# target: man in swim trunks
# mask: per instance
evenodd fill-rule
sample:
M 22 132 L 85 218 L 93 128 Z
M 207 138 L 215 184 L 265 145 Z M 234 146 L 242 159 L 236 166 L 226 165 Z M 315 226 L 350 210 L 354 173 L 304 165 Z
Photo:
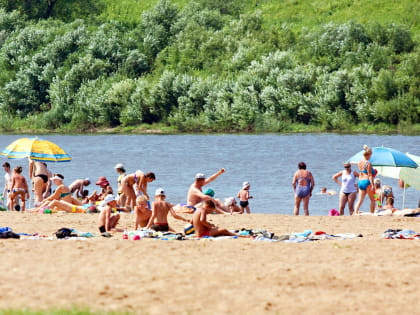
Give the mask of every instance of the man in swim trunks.
M 114 208 L 116 208 L 117 204 L 115 197 L 113 195 L 109 194 L 104 198 L 103 203 L 104 204 L 99 207 L 100 213 L 98 219 L 98 227 L 100 232 L 103 233 L 113 231 L 120 231 L 116 229 L 116 227 L 120 219 L 120 215 L 118 214 L 111 215 L 113 207 Z
M 193 207 L 199 203 L 205 200 L 212 200 L 212 198 L 202 193 L 202 187 L 212 182 L 219 176 L 226 171 L 222 167 L 218 172 L 206 179 L 204 174 L 200 173 L 196 174 L 195 178 L 195 182 L 190 186 L 187 197 L 187 202 L 188 206 L 193 206 Z
M 165 201 L 166 197 L 164 190 L 162 188 L 158 188 L 155 193 L 155 200 L 152 204 L 152 214 L 147 225 L 146 229 L 152 229 L 156 231 L 166 232 L 169 231 L 176 232 L 169 227 L 167 219 L 168 213 L 170 212 L 172 216 L 176 219 L 181 220 L 185 222 L 190 222 L 190 221 L 176 214 L 173 208 L 173 205 Z
M 20 196 L 21 202 L 21 211 L 25 211 L 25 206 L 26 198 L 30 199 L 29 194 L 29 190 L 26 179 L 23 175 L 21 175 L 22 171 L 22 167 L 21 166 L 14 168 L 14 174 L 12 178 L 12 182 L 10 190 L 11 209 L 13 210 L 15 205 L 16 200 L 14 199 L 19 196 Z
M 91 182 L 90 181 L 87 177 L 86 179 L 78 179 L 73 182 L 69 187 L 70 190 L 72 194 L 75 193 L 76 198 L 78 198 L 82 197 L 82 193 L 84 189 L 85 186 L 89 186 Z
M 13 174 L 10 168 L 10 164 L 7 162 L 6 161 L 3 165 L 3 166 L 5 173 L 5 177 L 4 175 L 5 181 L 5 182 L 3 194 L 4 201 L 6 202 L 6 207 L 9 209 L 11 209 L 10 203 L 11 203 L 9 196 L 10 196 L 10 189 L 12 184 L 12 180 Z
M 240 236 L 236 234 L 229 231 L 225 229 L 221 229 L 217 228 L 214 224 L 209 223 L 207 220 L 207 215 L 213 212 L 215 208 L 215 203 L 211 200 L 206 200 L 202 202 L 201 207 L 196 210 L 193 215 L 193 219 L 192 220 L 196 235 L 200 238 L 205 236 L 209 237 L 209 236 L 213 237 L 218 236 Z

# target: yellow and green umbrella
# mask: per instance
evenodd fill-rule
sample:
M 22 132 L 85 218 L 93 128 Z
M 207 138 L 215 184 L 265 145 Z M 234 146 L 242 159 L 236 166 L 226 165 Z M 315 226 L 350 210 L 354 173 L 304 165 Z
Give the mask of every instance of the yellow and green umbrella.
M 36 138 L 20 138 L 12 143 L 3 150 L 0 154 L 1 155 L 9 159 L 16 159 L 29 158 L 32 160 L 46 162 L 71 162 L 71 157 L 66 152 L 57 145 L 49 141 Z

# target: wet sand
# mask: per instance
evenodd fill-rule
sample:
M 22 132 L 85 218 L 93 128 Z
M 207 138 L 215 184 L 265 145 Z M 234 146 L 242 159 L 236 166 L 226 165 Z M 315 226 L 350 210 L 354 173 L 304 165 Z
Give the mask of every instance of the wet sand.
M 47 309 L 56 308 L 89 307 L 93 311 L 124 311 L 141 314 L 204 314 L 227 313 L 242 314 L 281 313 L 310 314 L 362 313 L 368 314 L 418 313 L 420 302 L 418 298 L 420 242 L 409 240 L 386 240 L 381 238 L 382 232 L 389 228 L 408 228 L 420 232 L 420 218 L 365 217 L 296 217 L 280 215 L 253 214 L 230 216 L 209 216 L 213 222 L 229 229 L 245 228 L 264 228 L 279 235 L 311 229 L 334 233 L 361 233 L 365 237 L 343 241 L 331 240 L 301 243 L 265 243 L 247 239 L 227 240 L 169 241 L 149 240 L 133 241 L 123 240 L 120 232 L 110 239 L 98 238 L 85 241 L 73 240 L 0 240 L 1 273 L 0 278 L 0 309 L 13 308 Z M 96 232 L 97 214 L 55 214 L 51 215 L 10 213 L 0 214 L 0 226 L 11 226 L 15 232 L 51 234 L 61 227 L 68 227 L 83 231 Z M 123 213 L 120 227 L 134 228 L 134 216 Z M 170 220 L 170 225 L 180 232 L 183 228 L 183 222 Z

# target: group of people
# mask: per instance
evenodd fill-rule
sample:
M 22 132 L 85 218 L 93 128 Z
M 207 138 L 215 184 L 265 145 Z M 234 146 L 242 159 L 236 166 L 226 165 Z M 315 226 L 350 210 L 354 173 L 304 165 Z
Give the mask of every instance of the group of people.
M 345 162 L 343 170 L 333 175 L 332 178 L 341 187 L 339 195 L 339 214 L 343 216 L 346 205 L 348 205 L 350 215 L 356 214 L 357 215 L 361 214 L 360 209 L 365 198 L 368 196 L 370 203 L 370 214 L 374 214 L 375 210 L 381 215 L 386 215 L 390 213 L 395 215 L 408 213 L 413 214 L 420 213 L 420 209 L 409 209 L 402 212 L 394 207 L 394 197 L 391 186 L 385 185 L 381 185 L 380 178 L 375 178 L 377 172 L 372 166 L 370 159 L 372 155 L 372 149 L 365 145 L 363 152 L 363 159 L 358 162 L 357 166 L 358 170 L 352 170 L 351 163 Z M 309 200 L 312 194 L 315 184 L 314 178 L 311 172 L 307 170 L 304 162 L 298 163 L 298 169 L 294 175 L 292 183 L 295 194 L 295 201 L 294 214 L 299 215 L 300 204 L 303 200 L 304 215 L 309 215 Z M 334 194 L 327 192 L 326 188 L 322 188 L 321 194 Z M 338 180 L 341 176 L 341 182 Z
M 147 189 L 148 183 L 152 182 L 157 178 L 153 172 L 145 173 L 139 170 L 131 174 L 126 174 L 124 165 L 118 164 L 114 167 L 118 175 L 118 188 L 116 196 L 108 180 L 105 176 L 100 177 L 96 183 L 101 189 L 90 194 L 86 187 L 92 183 L 89 178 L 75 180 L 70 186 L 64 185 L 64 176 L 60 174 L 52 174 L 48 169 L 46 163 L 30 160 L 29 165 L 29 174 L 32 184 L 31 189 L 22 173 L 22 167 L 16 167 L 12 173 L 9 162 L 5 162 L 3 166 L 5 173 L 5 187 L 3 193 L 6 197 L 8 209 L 25 211 L 25 203 L 30 197 L 29 193 L 32 189 L 34 196 L 34 208 L 28 210 L 36 212 L 48 209 L 73 213 L 99 212 L 98 227 L 102 234 L 115 229 L 120 219 L 118 211 L 135 212 L 135 229 L 142 228 L 148 228 L 161 232 L 173 231 L 168 224 L 167 217 L 169 213 L 176 219 L 193 223 L 199 235 L 232 235 L 229 231 L 215 227 L 206 221 L 206 213 L 218 213 L 229 214 L 250 212 L 248 200 L 252 198 L 249 193 L 250 183 L 245 181 L 237 196 L 240 200 L 240 206 L 238 206 L 234 197 L 229 197 L 223 202 L 219 199 L 214 198 L 214 192 L 211 188 L 203 191 L 203 187 L 209 184 L 226 171 L 223 168 L 208 178 L 202 173 L 196 174 L 194 183 L 190 186 L 187 197 L 187 204 L 174 205 L 167 202 L 165 193 L 162 188 L 156 190 L 154 202 L 152 204 Z M 181 212 L 193 213 L 193 220 L 188 220 L 176 213 Z M 52 183 L 56 186 L 55 190 L 52 189 Z M 20 207 L 17 205 L 20 198 Z

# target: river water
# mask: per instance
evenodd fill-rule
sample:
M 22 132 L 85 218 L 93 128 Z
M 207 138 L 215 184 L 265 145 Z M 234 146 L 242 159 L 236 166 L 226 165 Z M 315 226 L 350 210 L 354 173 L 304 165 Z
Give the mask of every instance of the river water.
M 130 174 L 139 168 L 145 172 L 154 171 L 157 180 L 149 185 L 149 193 L 152 197 L 155 188 L 162 187 L 166 190 L 168 201 L 175 203 L 185 202 L 189 185 L 193 182 L 195 173 L 202 172 L 209 176 L 223 167 L 227 171 L 208 186 L 215 190 L 217 199 L 236 195 L 245 180 L 251 183 L 251 195 L 255 198 L 250 201 L 251 212 L 260 213 L 292 214 L 294 201 L 291 182 L 298 163 L 304 161 L 314 176 L 316 184 L 314 192 L 318 192 L 322 186 L 339 191 L 339 186 L 331 179 L 332 175 L 341 170 L 343 162 L 362 149 L 363 145 L 389 147 L 420 156 L 420 136 L 382 135 L 297 134 L 266 134 L 262 135 L 68 135 L 46 135 L 41 138 L 57 143 L 74 159 L 69 163 L 48 163 L 50 171 L 63 174 L 68 185 L 75 179 L 89 177 L 94 183 L 99 176 L 106 176 L 116 191 L 117 174 L 113 168 L 116 163 L 123 163 Z M 338 196 L 323 196 L 314 194 L 310 202 L 310 214 L 319 215 L 326 215 L 331 208 L 338 208 Z M 382 178 L 382 182 L 392 186 L 396 197 L 396 207 L 402 207 L 402 190 L 398 188 L 398 180 Z M 419 192 L 410 187 L 406 194 L 406 207 L 417 207 Z M 0 149 L 4 148 L 13 141 L 25 135 L 0 135 Z M 24 167 L 24 175 L 28 177 L 28 163 L 25 159 L 9 161 L 13 167 L 20 165 Z M 4 176 L 0 176 L 0 186 L 2 191 L 4 186 Z M 366 200 L 361 210 L 368 210 L 368 204 Z M 88 188 L 92 191 L 95 185 L 91 184 Z

